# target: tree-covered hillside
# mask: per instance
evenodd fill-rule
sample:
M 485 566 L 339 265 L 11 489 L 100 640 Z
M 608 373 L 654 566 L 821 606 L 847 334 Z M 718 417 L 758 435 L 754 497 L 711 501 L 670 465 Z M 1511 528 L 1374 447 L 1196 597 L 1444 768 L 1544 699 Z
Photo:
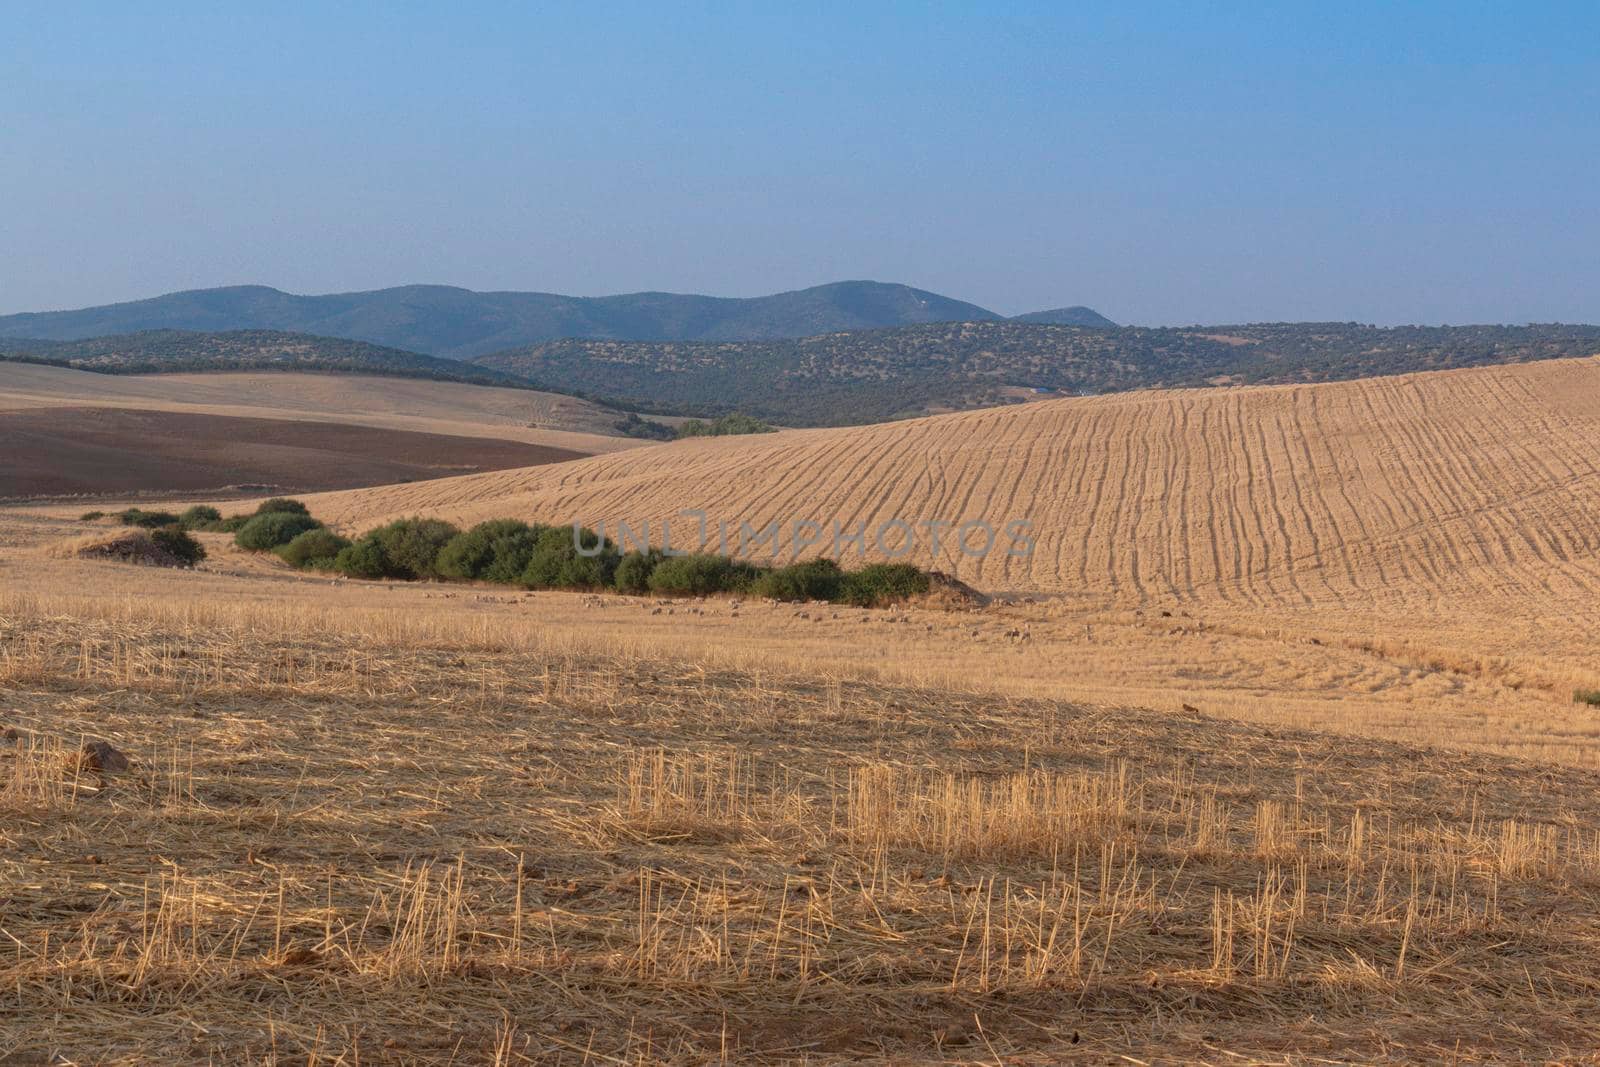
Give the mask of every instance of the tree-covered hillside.
M 350 340 L 259 330 L 213 333 L 159 330 L 74 341 L 50 341 L 34 339 L 0 339 L 0 358 L 22 359 L 104 373 L 129 374 L 264 370 L 309 371 L 372 374 L 520 388 L 528 387 L 519 377 L 498 370 Z
M 545 343 L 478 358 L 476 364 L 525 377 L 544 388 L 577 393 L 648 411 L 713 415 L 739 410 L 786 426 L 851 424 L 1011 402 L 1041 395 L 1088 394 L 1141 388 L 1319 381 L 1600 353 L 1600 327 L 1552 325 L 1381 328 L 1356 324 L 1271 324 L 1153 329 L 1132 327 L 1106 329 L 1004 321 L 936 324 L 824 335 L 796 340 L 734 343 L 638 343 L 570 340 Z

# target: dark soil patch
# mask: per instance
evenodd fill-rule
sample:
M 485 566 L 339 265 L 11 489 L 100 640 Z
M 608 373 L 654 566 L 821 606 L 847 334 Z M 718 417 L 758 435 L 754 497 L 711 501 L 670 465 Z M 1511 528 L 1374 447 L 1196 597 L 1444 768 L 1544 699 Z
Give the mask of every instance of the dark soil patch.
M 318 422 L 215 416 L 130 409 L 83 407 L 0 411 L 0 498 L 128 493 L 144 491 L 205 491 L 251 483 L 296 492 L 353 488 L 552 463 L 580 457 L 583 453 L 518 442 Z

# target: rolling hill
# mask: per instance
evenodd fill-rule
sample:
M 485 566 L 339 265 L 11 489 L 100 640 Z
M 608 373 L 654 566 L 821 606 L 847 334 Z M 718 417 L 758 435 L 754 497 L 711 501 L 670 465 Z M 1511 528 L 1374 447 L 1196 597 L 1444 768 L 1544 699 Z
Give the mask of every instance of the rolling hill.
M 1177 599 L 1236 605 L 1422 607 L 1448 595 L 1465 603 L 1592 604 L 1600 584 L 1600 357 L 1304 386 L 1125 394 L 975 411 L 875 426 L 684 442 L 539 469 L 352 492 L 318 500 L 318 513 L 354 527 L 417 512 L 465 521 L 512 514 L 556 521 L 658 523 L 689 507 L 730 523 L 840 522 L 846 530 L 894 519 L 1031 523 L 1037 547 L 1029 557 L 918 552 L 909 557 L 987 589 L 1104 596 L 1128 604 Z
M 311 371 L 380 375 L 525 389 L 528 385 L 515 375 L 489 368 L 351 340 L 265 330 L 238 330 L 212 333 L 164 329 L 70 341 L 34 339 L 0 339 L 0 358 L 44 363 L 100 373 L 127 375 L 254 370 Z
M 467 522 L 507 516 L 649 530 L 657 545 L 669 519 L 675 548 L 694 548 L 703 511 L 710 549 L 740 550 L 741 523 L 761 537 L 773 523 L 817 522 L 825 551 L 848 565 L 887 554 L 872 549 L 871 533 L 892 519 L 910 523 L 919 540 L 904 560 L 945 571 L 987 593 L 1029 598 L 990 623 L 976 617 L 933 654 L 907 638 L 921 672 L 985 686 L 997 672 L 1108 703 L 1175 707 L 1181 702 L 1254 720 L 1373 732 L 1450 745 L 1486 744 L 1527 757 L 1600 764 L 1591 708 L 1573 695 L 1600 691 L 1592 653 L 1600 559 L 1600 356 L 1305 385 L 1134 392 L 956 413 L 888 424 L 680 442 L 541 468 L 331 494 L 309 501 L 315 512 L 353 532 L 414 513 Z M 789 628 L 764 636 L 772 653 L 877 661 L 878 653 L 841 652 L 810 633 L 862 626 L 857 618 L 784 611 Z M 952 547 L 959 524 L 984 520 L 996 531 L 994 551 L 979 559 Z M 1027 521 L 1033 552 L 1008 556 L 1007 522 Z M 836 521 L 844 538 L 866 529 L 869 551 L 828 544 Z M 944 523 L 940 551 L 932 551 L 929 522 Z M 745 554 L 771 557 L 767 544 Z
M 515 441 L 379 429 L 359 425 L 295 419 L 270 419 L 107 407 L 43 407 L 20 411 L 0 411 L 0 451 L 8 460 L 0 469 L 0 498 L 111 496 L 176 493 L 259 492 L 290 493 L 392 483 L 571 460 L 584 453 Z
M 228 331 L 273 330 L 343 338 L 458 359 L 544 340 L 573 337 L 625 340 L 747 340 L 805 336 L 827 332 L 939 321 L 996 319 L 1000 316 L 974 305 L 898 284 L 848 280 L 797 291 L 745 299 L 659 293 L 588 297 L 516 292 L 481 293 L 447 286 L 415 285 L 365 292 L 301 296 L 262 286 L 243 286 L 179 292 L 139 301 L 76 310 L 17 314 L 0 317 L 0 337 L 68 340 L 152 330 Z
M 543 387 L 661 412 L 715 414 L 738 410 L 790 426 L 846 425 L 1002 404 L 1052 394 L 1081 395 L 1149 388 L 1322 381 L 1600 353 L 1600 327 L 1551 325 L 1381 328 L 1356 324 L 1278 324 L 1154 329 L 1134 327 L 1097 328 L 1011 321 L 932 324 L 765 342 L 665 343 L 565 340 L 479 357 L 474 363 L 534 381 Z
M 0 491 L 0 497 L 212 492 L 239 485 L 272 485 L 285 492 L 357 487 L 562 461 L 640 444 L 614 435 L 617 413 L 575 398 L 520 388 L 503 388 L 407 378 L 287 371 L 136 375 L 95 373 L 65 367 L 0 361 Z
M 1118 324 L 1090 308 L 1082 306 L 1070 306 L 1013 316 L 1009 321 L 1104 328 L 1115 328 Z
M 522 388 L 506 388 L 400 377 L 285 371 L 246 371 L 134 375 L 94 373 L 60 366 L 0 361 L 0 413 L 37 408 L 114 408 L 204 415 L 323 422 L 446 435 L 482 437 L 550 446 L 589 454 L 639 445 L 639 440 L 616 436 L 617 412 L 573 397 Z

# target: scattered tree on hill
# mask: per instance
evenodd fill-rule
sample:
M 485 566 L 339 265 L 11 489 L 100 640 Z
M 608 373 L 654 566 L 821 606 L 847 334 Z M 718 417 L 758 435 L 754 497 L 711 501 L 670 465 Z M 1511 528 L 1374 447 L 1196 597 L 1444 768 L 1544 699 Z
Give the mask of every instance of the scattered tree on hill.
M 689 419 L 678 427 L 677 434 L 679 438 L 757 434 L 776 432 L 776 427 L 748 415 L 736 412 L 716 419 L 709 423 L 699 419 Z
M 638 414 L 630 412 L 626 417 L 613 424 L 614 431 L 623 436 L 655 440 L 673 440 L 678 436 L 671 426 L 658 421 L 641 418 Z

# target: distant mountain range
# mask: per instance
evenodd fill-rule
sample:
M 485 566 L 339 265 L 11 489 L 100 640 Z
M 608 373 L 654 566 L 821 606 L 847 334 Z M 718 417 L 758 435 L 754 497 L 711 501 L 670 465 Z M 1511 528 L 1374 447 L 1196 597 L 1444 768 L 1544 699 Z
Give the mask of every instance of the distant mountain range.
M 447 286 L 417 285 L 363 292 L 301 297 L 258 285 L 186 291 L 132 302 L 76 310 L 17 314 L 0 317 L 0 338 L 67 340 L 158 330 L 220 331 L 271 330 L 356 340 L 457 360 L 544 341 L 571 338 L 629 341 L 759 341 L 936 322 L 997 320 L 1002 317 L 982 307 L 900 284 L 848 281 L 756 298 L 725 298 L 655 292 L 591 298 L 516 292 L 481 293 Z M 1030 320 L 1097 326 L 1115 325 L 1089 309 L 1079 307 L 1039 313 Z
M 197 291 L 109 307 L 0 317 L 0 355 L 112 373 L 278 369 L 377 374 L 551 390 L 643 413 L 713 416 L 739 411 L 790 427 L 853 424 L 1058 395 L 1080 395 L 1142 388 L 1320 381 L 1600 353 L 1600 326 L 1559 325 L 1378 328 L 1354 323 L 1263 324 L 1150 328 L 1118 326 L 1086 307 L 1065 307 L 1004 320 L 982 308 L 904 286 L 849 281 L 771 297 L 736 299 L 646 294 L 595 299 L 422 287 L 304 298 L 256 287 Z M 296 330 L 232 325 L 241 321 L 295 322 Z M 400 339 L 386 344 L 351 337 L 357 332 Z M 155 321 L 166 326 L 126 332 Z

